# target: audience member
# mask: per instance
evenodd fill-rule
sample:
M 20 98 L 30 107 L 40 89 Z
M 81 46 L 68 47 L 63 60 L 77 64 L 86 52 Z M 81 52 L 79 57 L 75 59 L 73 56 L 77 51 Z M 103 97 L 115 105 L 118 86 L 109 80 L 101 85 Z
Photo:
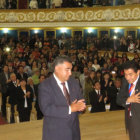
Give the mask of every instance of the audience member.
M 109 87 L 107 91 L 108 95 L 108 99 L 110 104 L 110 111 L 119 110 L 123 109 L 124 108 L 118 105 L 117 104 L 116 102 L 117 98 L 117 94 L 119 93 L 121 86 L 121 79 L 117 78 L 114 82 L 113 86 Z
M 2 116 L 5 117 L 6 117 L 6 102 L 7 92 L 8 84 L 11 80 L 10 79 L 10 74 L 8 70 L 8 66 L 6 65 L 4 65 L 3 68 L 3 72 L 0 73 L 0 91 L 2 94 Z
M 94 87 L 93 92 L 92 90 L 89 94 L 90 103 L 92 107 L 91 109 L 91 113 L 100 112 L 104 112 L 105 110 L 105 104 L 107 100 L 107 98 L 104 91 L 101 90 L 101 87 L 100 82 L 96 81 L 93 86 Z
M 46 75 L 40 75 L 39 78 L 39 84 L 38 84 L 34 87 L 36 87 L 36 92 L 37 90 L 36 94 L 36 98 L 35 107 L 37 111 L 37 120 L 39 120 L 43 118 L 43 115 L 40 109 L 38 101 L 38 87 L 40 83 L 44 81 L 46 77 L 44 76 Z
M 0 9 L 5 9 L 6 7 L 6 0 L 1 0 L 0 3 Z
M 20 85 L 17 90 L 18 94 L 17 99 L 17 109 L 19 113 L 19 116 L 20 122 L 29 121 L 30 119 L 30 115 L 32 107 L 33 95 L 32 91 L 30 87 L 26 85 L 26 80 L 22 79 L 20 79 Z
M 11 106 L 11 123 L 12 123 L 16 122 L 14 120 L 14 106 L 17 105 L 17 97 L 18 95 L 17 88 L 19 85 L 19 81 L 16 77 L 16 74 L 15 73 L 11 73 L 10 76 L 10 80 L 12 81 L 8 83 L 7 94 L 8 97 L 9 95 L 9 103 Z
M 95 71 L 91 71 L 90 70 L 89 75 L 85 80 L 85 89 L 84 94 L 85 100 L 87 105 L 90 104 L 89 98 L 89 94 L 93 89 L 93 84 L 95 83 L 96 79 L 96 75 Z
M 38 4 L 37 0 L 31 0 L 29 4 L 30 9 L 38 9 Z

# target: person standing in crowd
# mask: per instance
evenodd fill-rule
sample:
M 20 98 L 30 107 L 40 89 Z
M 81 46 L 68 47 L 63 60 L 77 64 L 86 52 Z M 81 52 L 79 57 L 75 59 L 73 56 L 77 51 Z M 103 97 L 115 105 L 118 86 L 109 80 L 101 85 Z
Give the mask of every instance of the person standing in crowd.
M 118 105 L 117 104 L 116 102 L 117 96 L 120 90 L 121 84 L 121 80 L 122 79 L 118 78 L 116 79 L 115 80 L 113 86 L 112 86 L 107 89 L 109 104 L 110 102 L 110 111 L 119 110 L 124 109 L 124 108 Z
M 37 113 L 37 120 L 39 120 L 43 118 L 43 115 L 40 109 L 38 101 L 38 88 L 39 84 L 43 82 L 45 79 L 45 75 L 40 75 L 39 78 L 40 83 L 35 86 L 36 93 L 35 91 L 36 95 L 36 99 L 35 106 Z
M 24 79 L 20 79 L 20 85 L 17 90 L 18 95 L 17 98 L 17 109 L 19 113 L 19 116 L 20 122 L 29 121 L 30 119 L 30 115 L 32 107 L 33 95 L 32 91 L 30 87 L 26 85 L 26 80 Z
M 16 77 L 16 74 L 15 73 L 11 73 L 10 76 L 11 81 L 12 82 L 8 83 L 7 94 L 9 97 L 9 103 L 11 106 L 11 123 L 12 123 L 16 122 L 14 120 L 14 105 L 18 104 L 17 103 L 17 96 L 18 96 L 17 92 L 17 88 L 19 85 L 19 81 Z
M 0 3 L 0 9 L 5 9 L 6 7 L 6 0 L 1 0 Z
M 88 67 L 85 66 L 83 69 L 83 73 L 81 74 L 79 78 L 81 86 L 82 86 L 83 91 L 85 91 L 85 81 L 89 74 Z M 85 95 L 85 93 L 82 94 Z
M 105 110 L 105 104 L 107 100 L 107 98 L 104 91 L 102 90 L 101 89 L 101 85 L 99 81 L 95 81 L 93 85 L 94 88 L 93 91 L 92 90 L 89 94 L 90 103 L 92 107 L 91 109 L 91 113 L 100 112 L 104 112 Z
M 84 98 L 85 96 L 86 104 L 89 105 L 90 103 L 89 98 L 89 94 L 93 89 L 93 85 L 96 80 L 96 75 L 95 71 L 91 71 L 90 70 L 89 75 L 85 80 L 85 90 L 84 94 L 85 92 Z
M 2 94 L 2 116 L 5 117 L 6 117 L 6 104 L 7 90 L 8 84 L 11 80 L 10 79 L 10 74 L 8 70 L 8 66 L 6 65 L 4 65 L 3 70 L 4 71 L 0 73 L 0 91 Z
M 35 68 L 33 72 L 32 78 L 34 85 L 35 85 L 39 84 L 39 80 L 40 70 L 37 68 Z
M 140 138 L 140 124 L 139 126 L 140 118 L 140 77 L 137 63 L 136 63 L 133 61 L 127 61 L 124 65 L 124 75 L 125 77 L 122 81 L 122 85 L 119 93 L 117 97 L 117 103 L 122 106 L 125 107 L 125 121 L 127 132 L 128 130 L 130 140 L 139 140 Z
M 31 78 L 30 76 L 27 80 L 27 85 L 32 89 L 33 97 L 33 101 L 36 101 L 36 88 L 33 82 L 32 76 Z
M 24 72 L 24 68 L 21 64 L 18 69 L 17 78 L 17 79 L 21 80 L 19 79 L 25 79 L 27 82 L 28 75 Z
M 86 107 L 85 103 L 84 102 L 78 81 L 74 79 L 71 75 L 72 66 L 72 62 L 70 58 L 66 56 L 59 56 L 54 60 L 53 65 L 53 71 L 54 71 L 53 75 L 48 78 L 42 82 L 39 86 L 39 102 L 40 108 L 44 116 L 43 131 L 43 140 L 47 140 L 48 139 L 53 140 L 57 140 L 58 138 L 62 140 L 81 140 L 80 136 L 80 132 L 78 116 L 79 112 L 84 111 Z

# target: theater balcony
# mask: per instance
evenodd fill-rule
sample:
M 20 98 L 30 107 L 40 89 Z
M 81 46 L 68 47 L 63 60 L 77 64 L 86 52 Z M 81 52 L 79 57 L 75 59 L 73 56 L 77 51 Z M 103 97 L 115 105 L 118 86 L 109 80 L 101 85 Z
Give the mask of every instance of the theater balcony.
M 140 4 L 134 4 L 134 5 L 114 6 L 98 6 L 89 8 L 66 8 L 46 9 L 41 9 L 33 10 L 29 9 L 23 10 L 0 10 L 0 28 L 16 28 L 20 27 L 27 28 L 33 27 L 37 28 L 56 27 L 108 27 L 139 27 L 140 23 Z

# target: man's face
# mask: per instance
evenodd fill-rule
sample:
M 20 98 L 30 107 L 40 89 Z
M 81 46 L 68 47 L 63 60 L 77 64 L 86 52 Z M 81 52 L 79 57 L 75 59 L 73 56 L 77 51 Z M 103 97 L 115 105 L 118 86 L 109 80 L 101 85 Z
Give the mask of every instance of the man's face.
M 87 74 L 88 72 L 88 68 L 85 67 L 84 69 L 84 73 Z
M 96 82 L 94 86 L 94 87 L 96 90 L 100 90 L 101 88 L 101 86 L 99 82 Z
M 116 80 L 115 83 L 114 83 L 116 88 L 120 88 L 121 86 L 121 81 Z
M 23 67 L 20 67 L 19 70 L 20 73 L 23 73 L 24 71 Z
M 12 81 L 16 81 L 16 75 L 14 74 L 13 73 L 10 77 L 10 78 Z
M 40 83 L 44 81 L 45 79 L 44 75 L 43 77 L 42 75 L 40 78 Z
M 8 72 L 8 66 L 4 66 L 4 72 Z
M 63 64 L 58 64 L 55 68 L 55 74 L 61 82 L 64 82 L 68 80 L 71 75 L 72 65 L 72 64 L 68 62 L 64 62 Z
M 135 72 L 134 70 L 130 68 L 131 69 L 125 69 L 124 71 L 125 77 L 128 82 L 128 83 L 132 84 L 131 83 L 135 82 L 135 81 L 137 78 L 139 74 L 139 71 Z

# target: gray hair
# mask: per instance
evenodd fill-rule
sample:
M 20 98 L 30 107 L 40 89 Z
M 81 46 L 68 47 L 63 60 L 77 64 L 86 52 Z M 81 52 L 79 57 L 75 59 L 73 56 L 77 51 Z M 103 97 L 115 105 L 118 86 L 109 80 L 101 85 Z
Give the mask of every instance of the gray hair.
M 56 57 L 54 61 L 53 60 L 52 69 L 54 73 L 54 71 L 56 66 L 60 64 L 64 64 L 62 63 L 67 62 L 72 63 L 71 59 L 69 59 L 71 58 L 65 55 L 61 55 L 61 56 Z

